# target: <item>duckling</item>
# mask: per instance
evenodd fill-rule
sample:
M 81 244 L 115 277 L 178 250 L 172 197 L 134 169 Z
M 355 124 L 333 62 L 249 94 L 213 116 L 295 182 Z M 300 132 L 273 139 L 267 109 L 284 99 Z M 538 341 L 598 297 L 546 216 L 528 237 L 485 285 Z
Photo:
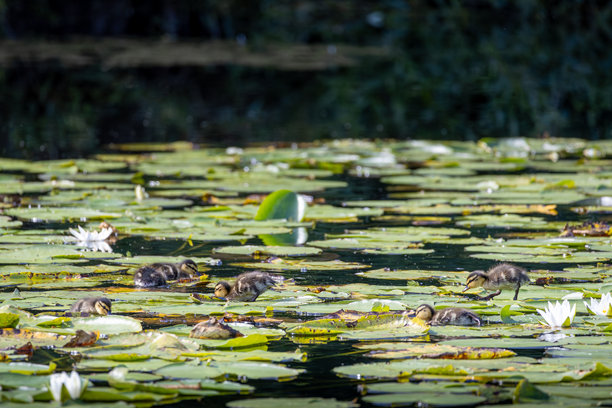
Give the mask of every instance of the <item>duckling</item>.
M 194 338 L 213 339 L 225 339 L 239 337 L 243 337 L 243 334 L 228 325 L 221 322 L 216 317 L 210 317 L 208 321 L 203 321 L 194 326 L 190 333 L 190 337 Z
M 99 224 L 98 228 L 102 231 L 110 228 L 112 232 L 110 236 L 105 240 L 108 244 L 113 244 L 117 242 L 118 238 L 118 231 L 114 226 L 109 223 L 105 221 L 103 221 Z
M 271 287 L 284 280 L 283 276 L 273 275 L 265 272 L 257 271 L 242 273 L 236 279 L 232 287 L 227 281 L 219 281 L 215 287 L 214 292 L 215 296 L 223 298 L 232 301 L 241 301 L 246 302 L 255 301 L 257 297 Z
M 416 308 L 416 316 L 434 326 L 439 325 L 479 326 L 482 324 L 480 317 L 476 314 L 464 308 L 447 308 L 436 312 L 433 307 L 427 304 L 422 304 Z
M 165 286 L 168 280 L 175 280 L 183 278 L 190 278 L 193 274 L 197 275 L 197 265 L 192 259 L 188 259 L 178 264 L 166 263 L 157 263 L 144 266 L 138 269 L 134 276 L 134 283 L 136 287 L 146 287 Z
M 480 299 L 484 300 L 489 300 L 501 293 L 502 289 L 515 289 L 515 294 L 512 300 L 517 300 L 521 285 L 531 282 L 529 277 L 524 269 L 514 265 L 506 263 L 502 263 L 492 267 L 486 272 L 479 270 L 471 272 L 468 276 L 466 282 L 466 286 L 463 292 L 471 288 L 482 287 L 486 290 L 496 290 L 498 291 Z
M 87 297 L 79 300 L 71 306 L 70 311 L 72 313 L 82 313 L 102 315 L 107 315 L 111 313 L 111 302 L 108 298 L 102 297 Z

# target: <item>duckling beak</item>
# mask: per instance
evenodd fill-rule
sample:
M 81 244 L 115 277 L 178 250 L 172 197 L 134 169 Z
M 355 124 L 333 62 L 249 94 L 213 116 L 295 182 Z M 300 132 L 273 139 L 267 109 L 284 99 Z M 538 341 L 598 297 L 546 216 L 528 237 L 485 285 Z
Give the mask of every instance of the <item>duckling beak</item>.
M 462 292 L 462 293 L 465 292 L 470 289 L 467 285 L 466 285 Z

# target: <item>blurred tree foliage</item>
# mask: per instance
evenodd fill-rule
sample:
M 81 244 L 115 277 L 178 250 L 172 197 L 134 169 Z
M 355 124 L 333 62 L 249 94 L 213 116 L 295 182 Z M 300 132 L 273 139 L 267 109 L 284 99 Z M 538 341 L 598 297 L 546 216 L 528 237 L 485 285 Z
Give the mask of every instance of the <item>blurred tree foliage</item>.
M 0 148 L 2 156 L 54 157 L 95 152 L 101 144 L 124 141 L 158 141 L 182 139 L 230 144 L 249 141 L 296 140 L 336 137 L 417 137 L 473 139 L 484 136 L 551 135 L 602 138 L 612 137 L 612 15 L 612 3 L 606 1 L 478 0 L 455 1 L 237 0 L 170 1 L 104 0 L 0 0 L 0 35 L 6 41 L 65 40 L 88 36 L 103 41 L 113 36 L 169 41 L 233 40 L 253 48 L 269 44 L 328 44 L 332 53 L 336 44 L 382 47 L 391 54 L 383 58 L 364 58 L 353 67 L 292 71 L 231 65 L 205 66 L 151 66 L 105 69 L 98 66 L 66 67 L 61 62 L 36 64 L 15 60 L 0 67 L 0 133 L 6 140 Z

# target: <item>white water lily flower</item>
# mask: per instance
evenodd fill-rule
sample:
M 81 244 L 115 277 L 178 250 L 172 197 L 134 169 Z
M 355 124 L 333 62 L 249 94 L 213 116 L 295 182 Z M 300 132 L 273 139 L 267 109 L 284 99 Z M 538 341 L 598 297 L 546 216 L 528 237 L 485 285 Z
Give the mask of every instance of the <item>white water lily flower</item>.
M 128 370 L 126 367 L 122 366 L 117 366 L 119 367 L 116 367 L 108 373 L 109 377 L 116 381 L 125 381 L 126 375 L 128 374 Z
M 89 231 L 85 230 L 80 226 L 78 226 L 78 232 L 70 227 L 69 231 L 77 240 L 77 245 L 93 251 L 112 252 L 112 248 L 110 246 L 105 240 L 110 237 L 113 232 L 112 228 L 104 228 L 100 231 Z
M 52 374 L 50 377 L 50 383 L 48 388 L 51 393 L 54 400 L 62 403 L 62 392 L 64 387 L 65 387 L 71 399 L 77 399 L 81 396 L 87 385 L 83 383 L 79 375 L 76 371 L 72 371 L 69 377 L 65 371 L 59 374 Z
M 596 315 L 600 315 L 604 316 L 608 315 L 612 315 L 612 297 L 610 293 L 606 293 L 608 294 L 603 295 L 599 301 L 593 298 L 590 299 L 591 303 L 590 305 L 585 301 L 584 303 L 587 309 L 592 313 Z
M 146 191 L 145 188 L 140 185 L 136 185 L 135 190 L 135 197 L 137 201 L 142 201 L 147 198 L 149 197 L 149 195 Z
M 536 311 L 545 319 L 545 323 L 552 328 L 566 327 L 570 326 L 575 316 L 576 305 L 570 306 L 569 300 L 564 300 L 562 304 L 556 301 L 554 305 L 549 301 L 547 306 L 544 311 L 539 309 Z
M 81 226 L 78 226 L 79 231 L 76 231 L 71 228 L 69 230 L 74 237 L 79 241 L 85 241 L 83 242 L 94 241 L 103 241 L 107 239 L 113 233 L 112 228 L 104 228 L 100 231 L 88 231 L 84 230 Z

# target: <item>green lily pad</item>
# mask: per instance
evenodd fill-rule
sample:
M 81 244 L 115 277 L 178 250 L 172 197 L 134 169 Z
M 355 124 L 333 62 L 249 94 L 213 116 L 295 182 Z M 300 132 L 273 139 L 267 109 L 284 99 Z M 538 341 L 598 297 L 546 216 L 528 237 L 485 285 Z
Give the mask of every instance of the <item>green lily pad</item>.
M 394 407 L 405 406 L 412 406 L 416 404 L 422 404 L 434 407 L 450 407 L 473 406 L 486 401 L 485 397 L 474 395 L 450 393 L 428 392 L 421 392 L 417 391 L 413 393 L 389 394 L 365 396 L 363 400 L 371 404 L 378 406 L 390 406 Z
M 31 208 L 19 208 L 9 209 L 5 211 L 6 214 L 25 220 L 34 222 L 47 221 L 65 221 L 76 220 L 83 221 L 87 219 L 92 220 L 100 220 L 117 218 L 122 214 L 109 212 L 104 212 L 97 210 L 84 208 L 58 207 L 45 207 L 37 208 L 33 207 Z
M 142 326 L 139 320 L 124 316 L 109 315 L 109 316 L 92 317 L 84 318 L 76 318 L 72 320 L 73 328 L 88 331 L 99 331 L 105 334 L 115 334 L 129 332 L 138 332 L 142 331 Z
M 80 251 L 73 246 L 65 245 L 32 245 L 26 246 L 22 245 L 14 249 L 0 248 L 0 263 L 7 264 L 21 264 L 28 263 L 32 264 L 67 263 L 75 263 L 84 262 L 90 259 L 111 258 L 119 257 L 120 255 L 112 253 L 87 251 Z
M 335 399 L 314 397 L 307 398 L 266 398 L 248 399 L 231 401 L 225 405 L 231 408 L 266 408 L 275 405 L 290 408 L 298 408 L 302 407 L 313 408 L 350 408 L 359 406 L 355 403 L 347 401 L 339 401 Z
M 272 219 L 285 219 L 289 221 L 295 221 L 299 222 L 303 219 L 306 208 L 306 203 L 303 197 L 289 190 L 277 190 L 266 197 L 259 207 L 254 219 L 258 221 Z
M 217 378 L 227 374 L 236 377 L 245 377 L 251 379 L 263 379 L 288 380 L 296 378 L 303 370 L 293 369 L 278 365 L 266 363 L 252 362 L 214 362 L 207 364 L 198 364 L 191 362 L 189 363 L 181 363 L 169 365 L 156 370 L 155 373 L 168 378 L 199 379 Z
M 246 245 L 244 246 L 227 246 L 214 249 L 215 253 L 239 255 L 264 255 L 287 256 L 308 256 L 317 255 L 323 251 L 317 248 L 285 246 L 266 246 Z

